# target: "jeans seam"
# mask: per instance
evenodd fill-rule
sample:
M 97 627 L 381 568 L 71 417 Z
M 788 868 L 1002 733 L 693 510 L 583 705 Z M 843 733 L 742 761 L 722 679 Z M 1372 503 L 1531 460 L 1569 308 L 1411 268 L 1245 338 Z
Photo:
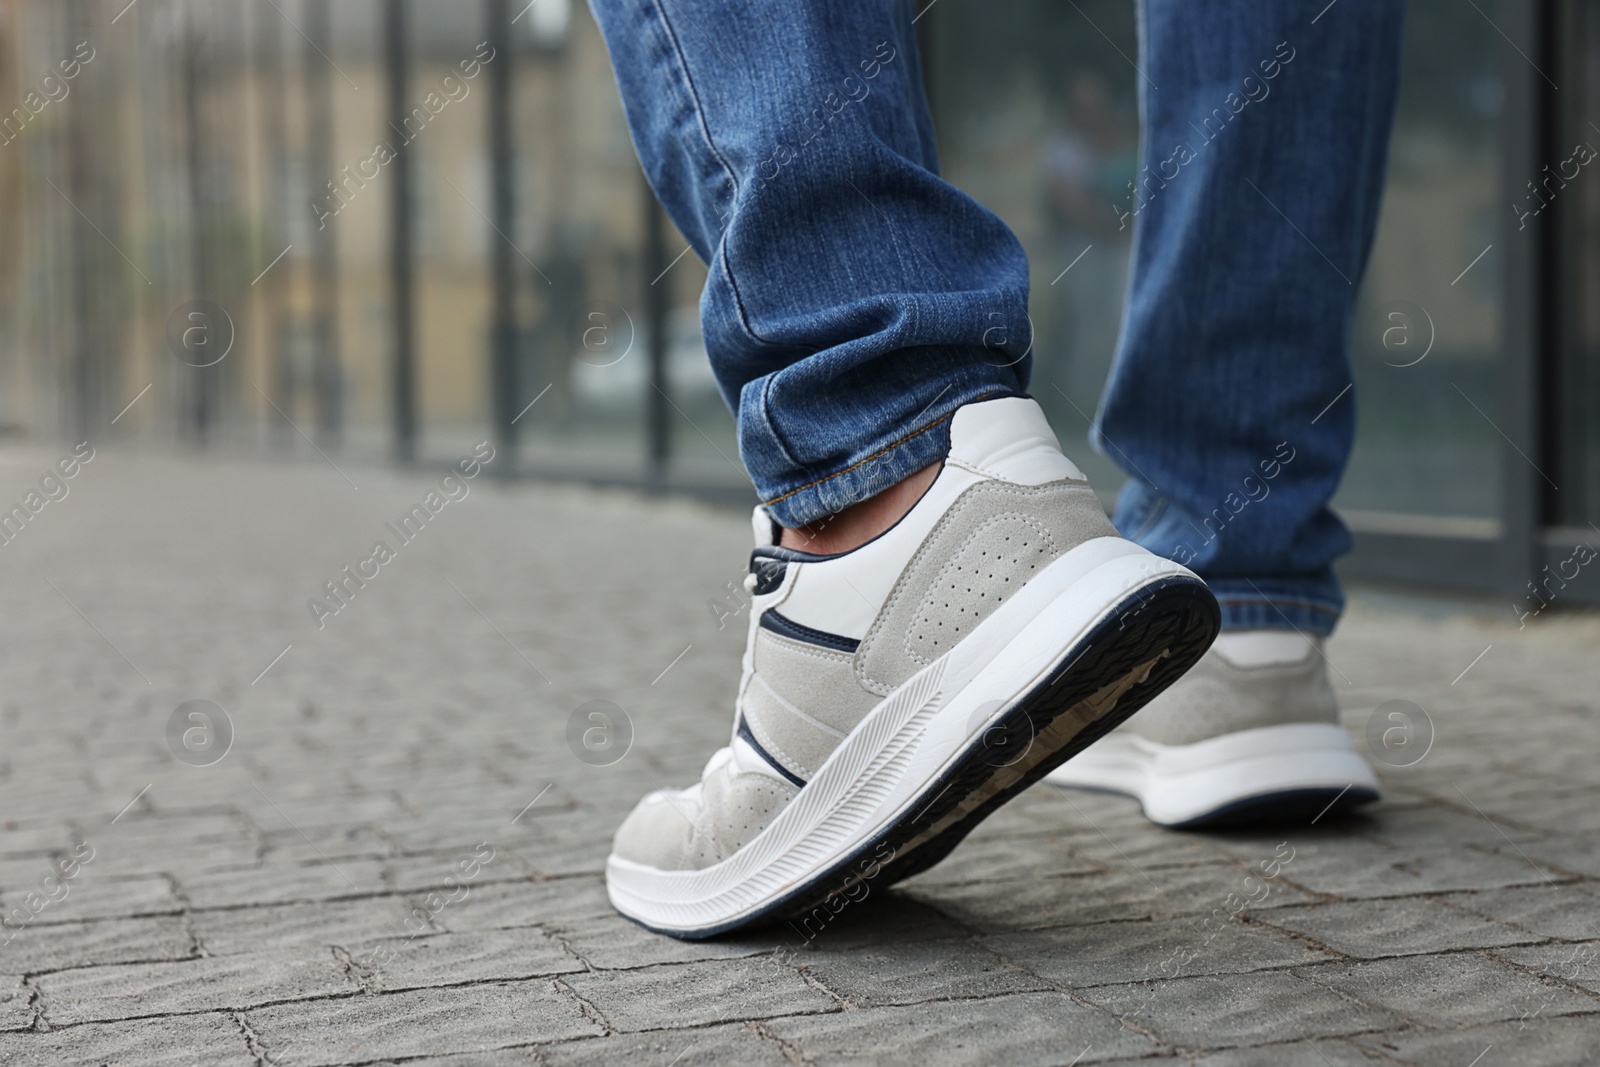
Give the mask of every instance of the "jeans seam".
M 769 506 L 848 473 L 892 451 L 953 417 L 955 409 L 926 424 L 870 455 L 844 468 L 773 498 L 762 502 L 763 506 Z M 990 391 L 972 399 L 968 403 L 977 402 L 996 394 Z
M 688 98 L 706 148 L 733 188 L 735 201 L 737 201 L 741 184 L 734 169 L 716 146 L 705 117 L 705 113 L 677 33 L 671 24 L 661 0 L 652 0 L 651 4 L 676 59 L 681 82 Z M 717 244 L 722 251 L 722 272 L 733 295 L 740 328 L 752 341 L 770 347 L 775 344 L 756 333 L 750 324 L 740 288 L 734 278 L 725 243 L 719 232 Z
M 767 375 L 762 381 L 758 404 L 761 418 L 769 433 L 772 441 L 777 445 L 785 460 L 791 467 L 800 468 L 804 466 L 795 455 L 771 415 L 772 406 L 771 393 L 774 386 L 776 375 Z M 774 503 L 780 497 L 767 503 Z

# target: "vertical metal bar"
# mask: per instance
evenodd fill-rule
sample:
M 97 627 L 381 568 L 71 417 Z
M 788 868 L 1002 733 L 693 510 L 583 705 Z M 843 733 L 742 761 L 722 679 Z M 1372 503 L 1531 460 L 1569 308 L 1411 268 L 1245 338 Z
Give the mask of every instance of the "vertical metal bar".
M 403 463 L 416 459 L 417 418 L 413 296 L 414 287 L 413 178 L 411 152 L 404 142 L 409 79 L 407 15 L 407 0 L 386 0 L 384 12 L 390 129 L 401 140 L 393 165 L 391 270 L 393 309 L 393 342 L 392 365 L 394 456 Z
M 665 483 L 670 458 L 671 438 L 668 411 L 670 384 L 667 371 L 668 338 L 667 334 L 670 305 L 670 282 L 661 276 L 667 267 L 664 218 L 652 188 L 641 172 L 644 224 L 642 271 L 645 323 L 648 333 L 649 386 L 645 398 L 646 430 L 646 478 L 658 487 Z
M 1557 219 L 1565 254 L 1559 273 L 1553 276 L 1562 342 L 1558 349 L 1563 370 L 1560 386 L 1566 397 L 1563 435 L 1576 498 L 1563 501 L 1559 522 L 1580 527 L 1600 520 L 1600 375 L 1600 353 L 1595 344 L 1593 290 L 1595 254 L 1595 198 L 1589 185 L 1565 205 Z M 1559 109 L 1560 126 L 1552 130 L 1551 144 L 1560 147 L 1573 130 L 1585 130 L 1588 117 L 1594 113 L 1600 90 L 1595 74 L 1600 52 L 1600 13 L 1593 5 L 1574 1 L 1560 4 L 1561 22 L 1551 28 L 1552 40 L 1564 43 L 1557 80 L 1572 85 Z
M 185 12 L 185 29 L 183 41 L 183 110 L 186 136 L 185 157 L 190 209 L 191 278 L 187 300 L 203 300 L 208 292 L 207 223 L 207 202 L 204 159 L 205 139 L 201 109 L 204 76 L 201 55 L 203 44 L 197 6 L 191 1 Z M 213 392 L 215 376 L 202 369 L 190 369 L 186 374 L 192 386 L 192 427 L 196 440 L 205 443 L 214 414 Z
M 344 197 L 354 192 L 347 184 L 356 181 L 333 172 L 333 113 L 329 0 L 306 0 L 304 11 L 306 48 L 303 57 L 306 87 L 308 162 L 318 197 L 333 212 L 341 210 Z M 334 219 L 323 216 L 313 232 L 315 281 L 313 325 L 316 346 L 314 374 L 317 398 L 319 434 L 326 442 L 338 443 L 342 430 L 342 376 L 339 346 L 339 277 Z
M 491 214 L 495 232 L 489 236 L 492 291 L 491 411 L 497 439 L 507 456 L 507 466 L 514 462 L 516 441 L 518 337 L 515 308 L 517 280 L 512 242 L 516 233 L 513 143 L 511 139 L 513 55 L 509 7 L 505 0 L 486 0 L 487 38 L 494 52 L 489 68 L 488 135 L 491 158 Z
M 75 439 L 86 439 L 96 423 L 97 346 L 95 342 L 95 267 L 98 250 L 97 238 L 85 213 L 96 209 L 96 199 L 92 181 L 92 133 L 88 125 L 92 109 L 79 106 L 68 113 L 66 136 L 66 182 L 74 209 L 70 222 L 69 288 L 72 312 L 71 407 L 67 420 Z M 87 25 L 84 0 L 74 0 L 66 10 L 67 31 L 76 41 Z
M 282 38 L 282 19 L 272 0 L 257 0 L 255 24 L 259 31 L 258 51 L 263 88 L 261 95 L 261 118 L 264 140 L 267 245 L 269 257 L 282 253 L 288 243 L 290 205 L 287 186 L 287 145 L 284 97 L 286 92 Z M 285 335 L 284 297 L 296 259 L 291 257 L 259 279 L 268 351 L 268 371 L 274 403 L 287 412 L 293 408 L 293 385 Z M 288 444 L 293 430 L 284 419 L 274 417 L 267 419 L 278 444 Z
M 1543 228 L 1538 221 L 1520 232 L 1514 212 L 1504 210 L 1500 242 L 1504 248 L 1502 364 L 1502 417 L 1507 444 L 1502 450 L 1502 583 L 1508 593 L 1519 599 L 1527 594 L 1527 583 L 1540 566 L 1546 483 L 1540 446 L 1543 439 L 1540 407 L 1544 333 L 1542 293 Z M 1499 50 L 1506 105 L 1500 126 L 1502 203 L 1521 203 L 1529 181 L 1540 172 L 1545 108 L 1543 68 L 1545 63 L 1543 3 L 1505 0 L 1497 6 L 1497 21 L 1508 41 Z M 1510 41 L 1522 42 L 1523 55 Z

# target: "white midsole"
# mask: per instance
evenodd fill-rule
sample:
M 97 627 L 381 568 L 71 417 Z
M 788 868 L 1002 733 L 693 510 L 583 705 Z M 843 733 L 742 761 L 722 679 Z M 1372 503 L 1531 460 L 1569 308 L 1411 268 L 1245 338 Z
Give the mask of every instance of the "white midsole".
M 1091 539 L 1059 557 L 995 610 L 963 640 L 880 702 L 833 752 L 797 797 L 758 835 L 729 858 L 701 870 L 663 870 L 613 856 L 607 862 L 607 886 L 617 910 L 656 929 L 692 933 L 734 924 L 868 844 L 873 836 L 911 811 L 922 792 L 1044 676 L 1118 605 L 1144 587 L 1175 576 L 1195 577 L 1188 570 L 1117 537 Z M 993 711 L 985 717 L 975 713 L 993 701 Z
M 1166 745 L 1146 739 L 1127 729 L 1109 734 L 1049 775 L 1046 780 L 1057 785 L 1110 790 L 1138 797 L 1149 819 L 1162 824 L 1183 823 L 1209 814 L 1241 800 L 1294 790 L 1355 787 L 1377 788 L 1376 776 L 1342 727 L 1329 723 L 1294 723 L 1242 730 L 1190 744 Z

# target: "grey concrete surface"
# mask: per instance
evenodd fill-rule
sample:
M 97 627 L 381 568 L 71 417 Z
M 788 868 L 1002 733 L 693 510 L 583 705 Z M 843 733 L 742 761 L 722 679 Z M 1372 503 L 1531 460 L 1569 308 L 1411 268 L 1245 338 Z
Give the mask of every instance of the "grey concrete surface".
M 324 464 L 99 456 L 0 549 L 5 654 L 0 664 L 0 952 L 0 1064 L 701 1064 L 1069 1064 L 1146 1062 L 1502 1065 L 1584 1062 L 1600 1051 L 1600 761 L 1595 760 L 1600 620 L 1551 611 L 1519 630 L 1513 609 L 1361 592 L 1328 653 L 1347 723 L 1360 739 L 1392 728 L 1382 803 L 1361 817 L 1252 833 L 1178 834 L 1151 828 L 1125 799 L 1036 788 L 994 818 L 937 869 L 852 907 L 814 939 L 787 927 L 709 943 L 672 942 L 620 920 L 607 905 L 601 876 L 612 830 L 641 792 L 690 780 L 727 736 L 745 619 L 738 586 L 748 541 L 746 518 L 683 503 L 475 479 L 404 544 L 386 525 L 425 500 L 437 477 Z M 307 603 L 382 540 L 395 552 L 320 628 Z M 54 454 L 0 454 L 0 501 L 22 501 Z M 232 726 L 225 752 L 220 719 L 171 718 L 189 701 L 214 701 Z M 1277 856 L 1276 877 L 1251 878 Z

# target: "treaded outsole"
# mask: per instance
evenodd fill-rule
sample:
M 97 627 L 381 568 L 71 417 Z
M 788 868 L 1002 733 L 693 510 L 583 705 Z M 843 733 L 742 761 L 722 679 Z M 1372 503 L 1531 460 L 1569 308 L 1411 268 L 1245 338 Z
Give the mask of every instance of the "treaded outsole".
M 1213 642 L 1221 625 L 1217 601 L 1199 579 L 1172 575 L 1147 585 L 1125 599 L 1081 641 L 1068 650 L 1041 682 L 969 747 L 947 771 L 925 787 L 910 814 L 758 912 L 719 926 L 696 931 L 656 930 L 681 939 L 699 940 L 804 916 L 867 881 L 875 888 L 885 887 L 935 865 L 989 815 L 1139 710 L 1196 663 Z M 1063 713 L 1144 671 L 1103 713 L 1063 742 L 1051 747 L 1034 743 Z M 972 796 L 993 787 L 992 795 L 930 838 L 925 835 Z M 1020 757 L 989 740 L 996 737 L 1029 739 Z M 880 863 L 885 848 L 892 858 Z

